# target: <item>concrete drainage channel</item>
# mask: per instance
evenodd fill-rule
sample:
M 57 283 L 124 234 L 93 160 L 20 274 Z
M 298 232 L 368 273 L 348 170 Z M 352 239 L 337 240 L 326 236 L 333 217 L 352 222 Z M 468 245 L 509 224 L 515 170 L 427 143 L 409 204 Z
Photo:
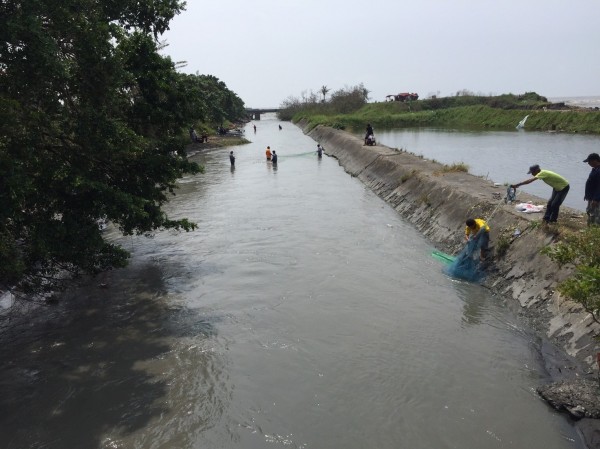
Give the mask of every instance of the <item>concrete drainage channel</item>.
M 519 213 L 511 204 L 504 204 L 504 187 L 465 172 L 445 172 L 443 165 L 409 153 L 382 146 L 364 146 L 362 140 L 346 132 L 323 126 L 318 126 L 309 130 L 307 124 L 300 122 L 297 126 L 325 148 L 325 154 L 336 158 L 347 173 L 359 179 L 411 223 L 438 248 L 452 254 L 458 252 L 464 245 L 463 235 L 466 217 L 490 217 L 491 241 L 497 252 L 482 284 L 497 294 L 512 299 L 517 312 L 525 317 L 542 338 L 546 338 L 563 351 L 562 355 L 554 353 L 546 362 L 550 374 L 556 382 L 538 387 L 538 393 L 558 410 L 566 411 L 575 419 L 582 419 L 578 425 L 589 447 L 600 447 L 600 421 L 591 418 L 600 418 L 600 387 L 595 375 L 600 367 L 600 347 L 592 336 L 600 333 L 600 327 L 580 305 L 564 298 L 556 290 L 556 285 L 570 274 L 569 268 L 560 268 L 546 256 L 541 254 L 539 250 L 557 240 L 556 232 L 539 229 L 536 224 L 540 217 Z M 582 220 L 582 212 L 567 208 L 561 208 L 561 216 L 565 219 Z M 545 200 L 522 193 L 521 200 L 544 204 Z

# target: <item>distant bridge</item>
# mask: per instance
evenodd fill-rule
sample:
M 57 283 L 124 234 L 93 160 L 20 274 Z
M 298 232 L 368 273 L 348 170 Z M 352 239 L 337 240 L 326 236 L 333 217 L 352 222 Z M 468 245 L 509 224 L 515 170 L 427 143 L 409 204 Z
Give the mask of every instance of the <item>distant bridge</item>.
M 260 120 L 260 118 L 261 114 L 266 113 L 277 112 L 281 109 L 277 108 L 260 108 L 262 109 L 247 108 L 246 111 L 248 115 L 251 120 Z

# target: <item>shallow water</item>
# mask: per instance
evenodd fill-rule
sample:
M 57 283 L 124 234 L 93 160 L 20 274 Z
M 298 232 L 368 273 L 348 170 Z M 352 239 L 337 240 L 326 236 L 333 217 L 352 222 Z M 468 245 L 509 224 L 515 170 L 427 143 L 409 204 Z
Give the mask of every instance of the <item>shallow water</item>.
M 270 119 L 257 122 L 258 132 L 246 131 L 253 143 L 233 149 L 237 156 L 235 171 L 229 168 L 228 149 L 213 150 L 192 157 L 206 166 L 206 174 L 185 178 L 168 209 L 173 216 L 188 216 L 200 226 L 192 233 L 162 232 L 152 237 L 119 238 L 133 254 L 130 267 L 109 273 L 71 292 L 63 303 L 8 336 L 1 352 L 0 442 L 4 448 L 345 448 L 505 448 L 510 447 L 581 448 L 572 424 L 546 406 L 533 389 L 548 379 L 539 358 L 539 342 L 503 303 L 480 286 L 453 280 L 443 274 L 441 262 L 431 256 L 432 246 L 395 212 L 330 158 L 316 159 L 314 142 L 293 126 Z M 266 144 L 277 151 L 280 158 L 277 168 L 263 160 Z

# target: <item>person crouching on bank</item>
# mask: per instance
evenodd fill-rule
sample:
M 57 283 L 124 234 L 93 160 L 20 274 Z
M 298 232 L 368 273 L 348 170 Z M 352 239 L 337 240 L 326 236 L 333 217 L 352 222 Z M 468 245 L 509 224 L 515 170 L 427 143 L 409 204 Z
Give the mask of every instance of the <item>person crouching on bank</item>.
M 490 228 L 488 224 L 482 219 L 476 219 L 470 218 L 466 220 L 465 236 L 467 241 L 477 241 L 480 248 L 480 260 L 484 261 L 486 257 L 489 246 L 489 234 Z

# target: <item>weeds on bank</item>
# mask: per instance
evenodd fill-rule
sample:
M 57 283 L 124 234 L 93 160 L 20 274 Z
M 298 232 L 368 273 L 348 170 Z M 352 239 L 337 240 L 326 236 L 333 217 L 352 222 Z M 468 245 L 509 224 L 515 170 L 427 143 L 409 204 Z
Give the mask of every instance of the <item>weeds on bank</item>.
M 469 168 L 470 167 L 466 164 L 461 162 L 462 163 L 455 163 L 451 165 L 444 165 L 441 171 L 445 173 L 450 172 L 468 172 Z
M 587 224 L 586 225 L 586 220 L 583 215 L 569 215 L 562 217 L 559 221 L 560 228 L 566 233 L 573 232 L 578 232 L 586 228 Z
M 514 240 L 518 238 L 522 235 L 517 226 L 510 226 L 500 230 L 496 239 L 495 248 L 496 255 L 499 257 L 503 257 L 507 253 L 508 249 Z
M 498 236 L 496 244 L 496 255 L 499 257 L 503 257 L 506 253 L 511 243 L 511 241 L 509 237 L 504 234 L 502 234 Z
M 434 174 L 454 173 L 455 172 L 468 172 L 470 167 L 466 164 L 461 162 L 462 163 L 455 163 L 450 165 L 444 164 L 440 170 L 434 172 Z
M 428 206 L 431 206 L 431 202 L 428 194 L 423 194 L 419 197 L 419 201 L 424 204 Z
M 540 229 L 548 233 L 563 238 L 578 232 L 583 231 L 586 227 L 586 223 L 583 215 L 572 215 L 570 216 L 560 217 L 558 223 L 548 225 L 542 220 L 535 220 L 530 222 L 528 226 L 528 230 L 533 230 Z
M 413 177 L 418 173 L 417 170 L 414 169 L 407 173 L 405 173 L 400 179 L 402 184 L 403 183 L 404 183 Z

